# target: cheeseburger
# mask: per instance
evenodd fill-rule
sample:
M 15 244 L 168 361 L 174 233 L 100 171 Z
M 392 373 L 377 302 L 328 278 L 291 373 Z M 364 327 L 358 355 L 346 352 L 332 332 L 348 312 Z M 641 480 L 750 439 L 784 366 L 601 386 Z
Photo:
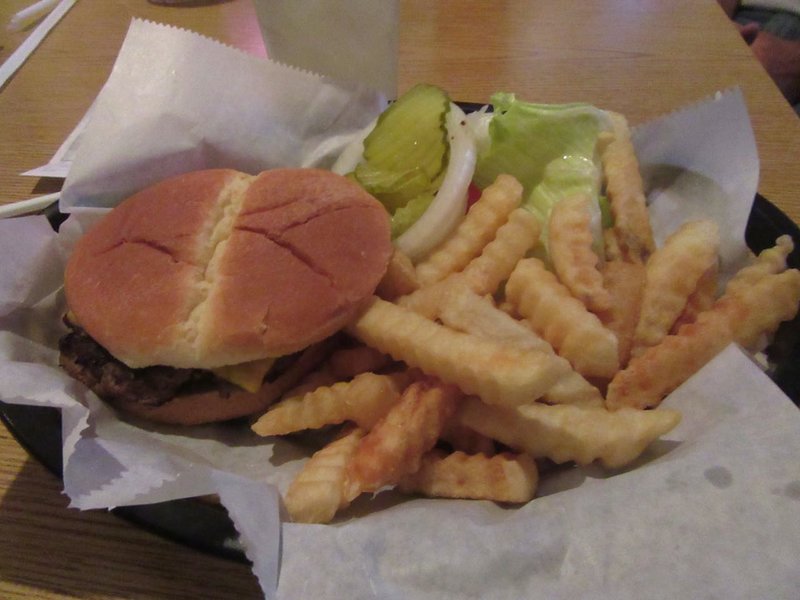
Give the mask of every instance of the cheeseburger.
M 218 169 L 182 174 L 141 191 L 114 208 L 78 241 L 64 272 L 69 333 L 60 340 L 61 367 L 113 406 L 146 419 L 177 424 L 199 424 L 258 414 L 318 362 L 320 346 L 352 319 L 382 278 L 392 251 L 388 214 L 382 205 L 356 183 L 331 172 L 313 169 L 276 169 L 253 176 L 232 170 Z

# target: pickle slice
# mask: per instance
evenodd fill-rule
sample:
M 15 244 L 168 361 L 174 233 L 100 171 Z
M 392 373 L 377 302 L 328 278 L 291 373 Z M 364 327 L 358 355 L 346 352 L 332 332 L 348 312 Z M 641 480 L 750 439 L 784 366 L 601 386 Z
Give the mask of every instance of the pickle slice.
M 428 208 L 433 201 L 434 197 L 434 192 L 427 192 L 417 196 L 409 201 L 402 207 L 396 210 L 391 219 L 391 234 L 393 238 L 397 238 L 416 222 Z
M 371 194 L 380 200 L 391 213 L 405 205 L 408 201 L 430 189 L 432 182 L 420 168 L 416 167 L 404 172 L 398 172 L 375 168 L 369 163 L 361 163 L 356 167 L 354 175 L 357 181 Z
M 448 146 L 445 119 L 450 103 L 449 96 L 438 87 L 426 84 L 418 84 L 403 95 L 380 116 L 376 126 L 364 141 L 364 159 L 375 169 L 401 173 L 419 168 L 431 182 L 446 168 Z
M 450 108 L 450 100 L 446 93 L 435 85 L 419 84 L 404 94 L 380 116 L 376 125 L 364 141 L 364 161 L 357 166 L 351 176 L 382 203 L 393 216 L 393 237 L 398 236 L 417 220 L 431 202 L 445 174 L 449 157 L 449 148 L 445 118 Z

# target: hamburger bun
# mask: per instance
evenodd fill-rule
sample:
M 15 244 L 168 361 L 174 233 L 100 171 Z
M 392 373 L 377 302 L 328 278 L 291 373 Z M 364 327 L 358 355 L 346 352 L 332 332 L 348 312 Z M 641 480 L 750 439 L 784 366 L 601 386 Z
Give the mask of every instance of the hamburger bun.
M 90 337 L 131 370 L 157 365 L 186 369 L 210 369 L 295 353 L 331 336 L 351 320 L 382 279 L 392 252 L 388 215 L 382 205 L 354 182 L 328 171 L 313 169 L 275 169 L 253 176 L 232 170 L 217 169 L 187 173 L 164 181 L 135 194 L 106 215 L 76 245 L 65 271 L 65 294 L 71 316 Z M 243 404 L 262 405 L 259 399 L 248 396 Z M 215 404 L 206 394 L 202 405 Z

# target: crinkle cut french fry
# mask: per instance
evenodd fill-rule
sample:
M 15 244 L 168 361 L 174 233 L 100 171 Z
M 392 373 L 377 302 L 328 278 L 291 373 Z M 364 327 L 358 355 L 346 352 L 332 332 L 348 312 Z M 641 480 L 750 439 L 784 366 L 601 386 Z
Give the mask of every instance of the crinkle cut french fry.
M 284 498 L 284 503 L 292 521 L 306 523 L 326 523 L 331 521 L 338 510 L 346 507 L 349 502 L 345 495 L 347 487 L 347 466 L 354 455 L 359 442 L 365 432 L 356 427 L 349 431 L 317 452 L 308 460 L 292 482 Z
M 307 429 L 316 429 L 328 425 L 341 423 L 350 420 L 367 430 L 385 414 L 391 406 L 399 400 L 400 394 L 407 381 L 407 374 L 383 375 L 371 373 L 363 373 L 348 381 L 318 388 L 301 396 L 285 398 L 260 417 L 251 427 L 254 432 L 262 436 L 282 435 Z
M 551 344 L 561 356 L 567 359 L 578 372 L 587 377 L 611 378 L 619 368 L 618 345 L 616 336 L 602 324 L 598 317 L 592 313 L 564 287 L 539 259 L 527 258 L 518 262 L 505 287 L 506 298 L 514 305 L 517 312 L 531 323 L 535 331 Z
M 451 286 L 462 282 L 461 274 L 453 274 L 444 279 L 419 289 L 412 293 L 398 298 L 396 302 L 398 305 L 408 309 L 426 318 L 433 320 L 438 318 L 441 300 L 443 295 L 448 294 Z
M 598 268 L 599 260 L 592 247 L 593 239 L 588 195 L 580 194 L 562 199 L 553 206 L 548 224 L 548 248 L 554 269 L 561 283 L 592 312 L 606 311 L 611 307 L 611 296 L 603 285 L 603 278 Z
M 333 385 L 343 379 L 334 375 L 324 363 L 316 370 L 309 373 L 294 387 L 284 393 L 281 397 L 288 398 L 302 396 L 319 388 Z
M 795 247 L 790 236 L 782 235 L 776 241 L 775 246 L 766 249 L 759 254 L 752 263 L 739 270 L 726 284 L 724 296 L 735 298 L 737 302 L 747 307 L 750 312 L 748 317 L 733 324 L 735 341 L 750 349 L 756 349 L 760 340 L 775 331 L 781 322 L 794 318 L 797 311 L 798 297 L 798 275 L 795 269 L 786 270 L 788 256 Z
M 668 335 L 657 345 L 647 348 L 639 355 L 631 359 L 627 367 L 619 372 L 609 384 L 606 396 L 606 406 L 613 411 L 625 406 L 641 409 L 657 406 L 664 397 L 697 371 L 734 340 L 731 323 L 746 318 L 746 308 L 729 297 L 722 297 L 711 309 L 700 314 L 695 322 L 682 326 L 675 335 Z
M 481 254 L 467 265 L 462 272 L 463 278 L 471 290 L 478 295 L 494 294 L 502 282 L 506 280 L 519 260 L 536 245 L 542 229 L 538 218 L 526 209 L 518 208 L 511 213 L 507 222 L 499 228 L 496 238 L 485 246 Z
M 476 454 L 480 453 L 490 457 L 496 453 L 495 444 L 493 440 L 454 420 L 449 420 L 440 436 L 441 440 L 447 443 L 455 451 L 460 451 L 470 454 Z
M 447 326 L 453 329 L 485 338 L 489 338 L 520 349 L 553 352 L 552 346 L 533 331 L 530 327 L 497 308 L 490 297 L 478 295 L 462 282 L 451 286 L 440 300 L 439 319 Z
M 448 274 L 462 270 L 494 237 L 499 227 L 506 222 L 510 213 L 519 206 L 522 198 L 522 185 L 510 175 L 499 175 L 494 182 L 483 191 L 481 196 L 472 206 L 454 232 L 427 257 L 416 265 L 416 271 L 421 286 L 429 285 L 446 277 Z
M 792 268 L 781 273 L 762 276 L 749 286 L 736 286 L 717 300 L 712 308 L 699 314 L 695 322 L 682 326 L 675 335 L 666 336 L 660 343 L 647 349 L 639 356 L 631 360 L 628 366 L 617 374 L 607 387 L 606 404 L 611 410 L 623 406 L 642 408 L 657 406 L 665 396 L 698 370 L 730 343 L 734 341 L 748 348 L 754 348 L 761 336 L 774 332 L 781 322 L 792 319 L 797 313 L 800 300 L 800 272 Z
M 722 297 L 728 297 L 741 304 L 746 309 L 747 317 L 736 321 L 731 322 L 734 340 L 746 348 L 755 350 L 762 336 L 773 334 L 782 322 L 793 319 L 797 314 L 800 301 L 800 271 L 792 268 L 781 273 L 766 275 L 749 286 L 735 286 L 733 292 L 728 292 Z
M 571 370 L 559 379 L 542 397 L 542 401 L 548 404 L 567 404 L 585 406 L 604 406 L 604 400 L 599 389 L 593 385 L 575 370 Z
M 451 287 L 466 288 L 479 295 L 493 294 L 503 281 L 507 279 L 516 264 L 538 241 L 540 227 L 538 219 L 531 212 L 520 208 L 512 212 L 507 223 L 499 228 L 496 238 L 485 247 L 480 255 L 469 263 L 463 271 L 451 274 L 444 278 L 397 300 L 399 304 L 405 306 L 430 319 L 438 318 L 439 305 L 443 296 L 452 294 Z
M 639 319 L 640 308 L 645 284 L 645 268 L 643 264 L 629 262 L 621 260 L 613 260 L 605 263 L 602 269 L 604 285 L 611 295 L 612 303 L 610 310 L 604 312 L 599 315 L 605 326 L 615 333 L 618 341 L 619 361 L 621 367 L 627 364 L 630 356 L 636 325 Z
M 681 314 L 672 326 L 670 333 L 676 333 L 681 326 L 688 323 L 694 322 L 700 313 L 711 308 L 717 298 L 718 284 L 719 265 L 717 263 L 705 273 L 699 279 L 695 289 L 689 296 Z
M 631 141 L 628 125 L 624 116 L 612 113 L 613 137 L 601 151 L 601 159 L 611 211 L 614 219 L 613 231 L 620 251 L 628 262 L 644 262 L 655 247 L 638 161 Z
M 375 294 L 382 298 L 390 301 L 413 292 L 420 287 L 415 267 L 410 258 L 397 248 L 395 248 L 388 265 L 387 270 L 378 286 Z
M 366 346 L 354 346 L 356 347 L 341 348 L 333 352 L 326 362 L 325 366 L 338 381 L 349 379 L 366 372 L 375 372 L 385 368 L 391 364 L 392 360 L 389 356 L 373 348 Z
M 654 441 L 674 428 L 680 420 L 680 412 L 664 409 L 645 411 L 626 409 L 612 412 L 602 408 L 564 405 L 550 406 L 539 403 L 512 408 L 485 405 L 479 398 L 470 397 L 463 401 L 456 416 L 459 421 L 510 447 L 527 453 L 536 458 L 547 458 L 557 463 L 573 461 L 579 464 L 588 464 L 596 460 L 611 468 L 623 467 L 633 461 Z
M 489 339 L 494 339 L 506 345 L 525 350 L 533 350 L 554 353 L 552 346 L 536 334 L 531 327 L 497 308 L 489 297 L 479 296 L 464 286 L 454 286 L 443 296 L 440 308 L 439 317 L 444 324 L 454 329 Z M 598 389 L 587 381 L 578 373 L 570 368 L 543 396 L 543 401 L 556 404 L 561 403 L 602 405 L 603 399 Z
M 792 238 L 788 235 L 782 235 L 776 241 L 775 245 L 762 251 L 752 263 L 739 270 L 728 282 L 725 289 L 725 293 L 734 293 L 741 288 L 747 288 L 766 275 L 775 274 L 785 271 L 787 264 L 787 258 L 794 248 Z
M 428 378 L 412 383 L 404 392 L 400 400 L 361 440 L 348 466 L 349 489 L 345 494 L 351 499 L 364 491 L 376 491 L 384 486 L 396 484 L 402 477 L 417 470 L 421 459 L 436 443 L 447 422 L 451 418 L 462 395 L 456 387 L 444 384 L 432 378 Z
M 419 470 L 405 477 L 400 481 L 399 488 L 404 493 L 417 493 L 432 497 L 474 499 L 513 503 L 526 503 L 534 498 L 538 480 L 538 469 L 533 459 L 524 454 L 501 453 L 491 457 L 480 454 L 469 455 L 459 451 L 446 455 L 435 450 L 424 456 Z
M 686 222 L 667 238 L 663 246 L 652 254 L 646 264 L 646 281 L 640 316 L 634 336 L 634 354 L 642 347 L 655 345 L 666 336 L 686 305 L 687 299 L 695 289 L 701 277 L 718 262 L 719 240 L 718 226 L 711 220 L 697 220 Z
M 350 334 L 371 346 L 389 354 L 394 358 L 448 383 L 456 384 L 464 393 L 477 394 L 490 403 L 513 405 L 531 402 L 540 397 L 562 376 L 570 369 L 565 359 L 543 352 L 517 350 L 491 340 L 453 330 L 423 317 L 406 308 L 375 298 L 369 306 L 347 329 Z
M 603 230 L 604 255 L 607 261 L 623 262 L 627 262 L 624 257 L 618 241 L 613 229 L 609 228 Z M 643 261 L 634 261 L 638 264 L 643 264 Z

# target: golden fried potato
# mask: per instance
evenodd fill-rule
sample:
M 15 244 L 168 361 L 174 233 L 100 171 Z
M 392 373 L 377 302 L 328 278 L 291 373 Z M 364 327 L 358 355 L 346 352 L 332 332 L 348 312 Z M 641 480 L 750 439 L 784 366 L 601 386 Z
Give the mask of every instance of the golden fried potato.
M 402 296 L 408 295 L 420 287 L 415 267 L 410 258 L 397 248 L 395 248 L 387 267 L 387 270 L 379 284 L 376 290 L 376 295 L 384 299 L 392 301 Z
M 627 406 L 642 408 L 657 406 L 663 398 L 696 372 L 730 343 L 734 341 L 748 348 L 754 348 L 763 335 L 774 332 L 781 322 L 794 318 L 800 304 L 800 272 L 793 268 L 782 273 L 762 276 L 749 286 L 736 285 L 715 302 L 712 308 L 699 314 L 695 322 L 682 326 L 676 334 L 665 337 L 658 345 L 647 348 L 642 354 L 632 359 L 626 368 L 618 373 L 609 384 L 605 404 L 611 409 Z
M 408 382 L 408 374 L 380 375 L 368 372 L 358 375 L 350 381 L 336 383 L 330 386 L 322 386 L 301 396 L 287 397 L 273 406 L 250 427 L 260 436 L 282 435 L 308 429 L 316 429 L 328 425 L 342 423 L 349 420 L 368 430 L 399 400 L 401 392 Z
M 601 157 L 607 194 L 614 223 L 612 230 L 616 239 L 616 244 L 622 256 L 629 262 L 645 262 L 647 258 L 655 249 L 655 245 L 638 162 L 630 137 L 629 127 L 624 116 L 612 113 L 613 135 L 601 150 Z
M 797 287 L 798 274 L 795 269 L 787 269 L 787 259 L 794 247 L 791 237 L 786 234 L 778 238 L 774 247 L 763 250 L 751 264 L 740 269 L 726 284 L 724 296 L 735 298 L 737 302 L 747 307 L 750 313 L 749 317 L 733 324 L 734 339 L 745 347 L 753 350 L 757 349 L 763 338 L 773 333 L 781 322 L 792 319 L 797 311 L 798 298 Z
M 326 362 L 324 366 L 338 381 L 350 379 L 362 373 L 380 371 L 393 363 L 391 357 L 371 347 L 362 345 L 358 346 L 341 348 L 333 352 Z
M 441 299 L 438 317 L 445 325 L 455 330 L 490 339 L 521 349 L 538 351 L 553 352 L 552 346 L 532 330 L 529 326 L 496 307 L 490 297 L 476 294 L 462 281 L 450 287 Z
M 449 275 L 444 279 L 417 290 L 410 294 L 401 297 L 396 300 L 396 304 L 412 311 L 428 319 L 433 320 L 438 318 L 441 302 L 444 295 L 449 294 L 452 286 L 462 284 L 460 273 Z
M 354 455 L 348 465 L 349 489 L 346 496 L 351 499 L 363 491 L 375 491 L 387 485 L 395 485 L 403 477 L 418 470 L 422 456 L 433 447 L 455 410 L 462 395 L 456 387 L 444 384 L 432 378 L 428 378 L 412 383 L 404 392 L 400 400 L 360 441 Z
M 566 405 L 550 406 L 538 403 L 514 408 L 490 406 L 471 396 L 463 401 L 455 417 L 460 422 L 510 447 L 527 453 L 536 458 L 547 458 L 557 463 L 572 461 L 584 465 L 597 460 L 607 467 L 616 468 L 624 466 L 635 460 L 649 444 L 674 428 L 680 420 L 680 412 L 664 409 L 649 411 L 623 409 L 613 412 L 601 407 L 582 407 Z
M 483 454 L 490 457 L 496 453 L 495 442 L 490 438 L 473 430 L 454 420 L 449 420 L 439 438 L 448 444 L 455 451 L 460 451 L 470 454 Z
M 731 292 L 727 291 L 723 297 L 731 298 L 745 309 L 746 317 L 742 319 L 731 321 L 731 327 L 734 340 L 746 348 L 753 350 L 758 350 L 762 337 L 774 333 L 782 322 L 793 319 L 797 314 L 800 301 L 800 271 L 792 268 L 781 273 L 766 275 L 749 286 L 735 286 Z
M 669 236 L 662 247 L 655 251 L 646 263 L 646 280 L 639 321 L 634 336 L 633 354 L 639 352 L 641 348 L 655 345 L 666 336 L 686 305 L 688 298 L 696 288 L 702 276 L 718 262 L 719 240 L 718 226 L 711 220 L 697 220 L 684 223 L 680 228 Z
M 717 301 L 712 309 L 699 314 L 695 322 L 682 326 L 675 335 L 668 335 L 659 344 L 647 348 L 640 354 L 630 360 L 629 364 L 614 377 L 609 384 L 606 396 L 606 406 L 613 411 L 625 406 L 641 409 L 657 406 L 663 398 L 696 372 L 734 340 L 731 323 L 746 316 L 745 308 L 727 297 Z
M 541 230 L 540 222 L 532 213 L 525 209 L 519 208 L 512 211 L 507 223 L 500 227 L 494 240 L 485 246 L 481 254 L 467 265 L 462 272 L 463 279 L 471 290 L 478 295 L 495 294 L 501 283 L 507 279 L 518 261 L 537 244 Z
M 523 350 L 543 351 L 551 354 L 555 353 L 551 345 L 534 332 L 529 323 L 518 320 L 496 307 L 490 298 L 478 296 L 464 286 L 452 286 L 447 294 L 442 297 L 439 315 L 440 320 L 448 327 L 484 338 L 495 340 L 505 345 Z M 603 405 L 603 399 L 600 391 L 571 368 L 544 394 L 542 400 L 547 403 L 558 404 L 562 403 Z
M 347 486 L 347 466 L 354 455 L 359 442 L 363 436 L 363 431 L 355 427 L 314 454 L 292 482 L 284 498 L 284 504 L 292 521 L 306 523 L 326 523 L 331 521 L 338 510 L 346 507 L 349 503 L 345 493 Z
M 569 371 L 569 365 L 563 358 L 544 352 L 518 350 L 495 341 L 456 331 L 425 318 L 406 308 L 375 298 L 366 310 L 346 329 L 352 336 L 406 364 L 457 386 L 466 393 L 479 395 L 488 402 L 509 405 L 531 402 L 540 397 L 563 375 Z
M 310 372 L 303 377 L 296 386 L 285 392 L 281 398 L 290 398 L 302 396 L 321 387 L 331 386 L 339 382 L 343 379 L 334 375 L 324 363 L 316 370 Z
M 506 297 L 513 305 L 518 313 L 527 319 L 536 331 L 556 349 L 559 355 L 567 359 L 576 371 L 587 377 L 611 378 L 619 367 L 618 342 L 614 333 L 605 327 L 597 316 L 587 310 L 583 303 L 573 297 L 570 293 L 544 265 L 538 258 L 529 258 L 519 261 L 505 287 Z
M 444 296 L 454 294 L 453 288 L 464 289 L 465 287 L 477 295 L 493 294 L 508 277 L 516 264 L 537 242 L 540 231 L 539 221 L 533 214 L 524 209 L 515 209 L 511 214 L 507 223 L 500 227 L 494 240 L 485 246 L 481 254 L 467 265 L 463 271 L 452 273 L 443 279 L 398 299 L 398 304 L 405 306 L 430 319 L 438 318 L 440 306 Z
M 538 469 L 533 459 L 524 454 L 501 453 L 491 457 L 480 454 L 469 455 L 459 451 L 449 454 L 437 451 L 432 451 L 423 457 L 420 469 L 400 480 L 399 489 L 405 493 L 417 493 L 432 497 L 475 499 L 512 503 L 526 503 L 534 498 L 538 480 Z
M 543 396 L 541 401 L 547 404 L 567 404 L 579 406 L 604 406 L 604 400 L 602 394 L 598 388 L 592 384 L 575 370 L 570 369 L 567 373 L 558 380 Z
M 719 265 L 715 264 L 702 275 L 698 281 L 694 291 L 688 297 L 682 312 L 673 324 L 669 333 L 676 333 L 681 326 L 688 323 L 694 322 L 700 313 L 711 308 L 717 298 L 718 292 L 718 285 Z
M 604 253 L 606 261 L 623 262 L 628 262 L 625 258 L 614 231 L 611 227 L 603 230 L 603 235 Z M 636 264 L 643 264 L 643 260 L 638 260 L 633 263 Z
M 560 200 L 553 207 L 548 224 L 548 251 L 556 274 L 563 285 L 593 313 L 611 309 L 611 295 L 604 287 L 602 275 L 598 268 L 599 259 L 593 248 L 593 238 L 588 196 L 581 194 Z
M 624 367 L 628 362 L 633 344 L 633 338 L 636 326 L 639 320 L 640 308 L 645 286 L 645 268 L 643 264 L 629 262 L 621 260 L 613 260 L 605 263 L 602 269 L 604 285 L 611 295 L 611 306 L 609 310 L 599 314 L 600 318 L 604 325 L 616 335 L 618 342 L 619 367 Z
M 788 256 L 794 248 L 792 238 L 788 235 L 782 235 L 776 241 L 775 246 L 766 249 L 760 253 L 752 263 L 739 270 L 728 282 L 725 289 L 726 293 L 733 293 L 742 288 L 747 288 L 766 275 L 781 273 L 786 269 Z
M 302 396 L 320 387 L 331 386 L 336 383 L 351 379 L 361 373 L 371 371 L 376 372 L 389 367 L 392 363 L 391 357 L 367 346 L 354 346 L 342 345 L 340 339 L 338 344 L 330 350 L 329 354 L 317 369 L 309 372 L 291 389 L 286 391 L 282 394 L 282 398 L 291 398 L 297 396 Z
M 482 195 L 471 207 L 455 231 L 428 256 L 415 266 L 420 285 L 424 287 L 442 279 L 451 273 L 462 270 L 472 259 L 479 255 L 482 250 L 494 237 L 499 227 L 506 222 L 510 213 L 519 206 L 522 198 L 522 186 L 516 179 L 508 175 L 500 175 L 491 185 L 484 189 Z

